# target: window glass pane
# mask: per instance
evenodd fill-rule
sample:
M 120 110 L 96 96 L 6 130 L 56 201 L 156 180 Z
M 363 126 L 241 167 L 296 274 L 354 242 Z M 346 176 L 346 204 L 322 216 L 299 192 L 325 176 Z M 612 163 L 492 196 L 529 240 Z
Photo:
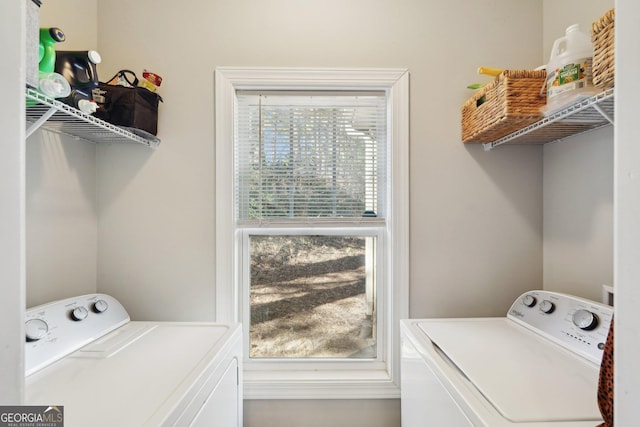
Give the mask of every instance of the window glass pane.
M 384 93 L 329 95 L 302 93 L 297 94 L 267 93 L 237 93 L 236 150 L 236 217 L 241 220 L 309 218 L 341 218 L 384 217 L 386 178 L 386 98 Z
M 249 239 L 250 257 L 250 358 L 376 358 L 375 290 L 375 237 L 328 236 L 312 235 L 251 235 Z

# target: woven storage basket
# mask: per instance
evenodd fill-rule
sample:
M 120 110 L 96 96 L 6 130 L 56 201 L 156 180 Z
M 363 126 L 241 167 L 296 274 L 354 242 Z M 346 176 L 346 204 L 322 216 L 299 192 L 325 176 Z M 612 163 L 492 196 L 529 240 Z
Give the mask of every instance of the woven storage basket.
M 597 21 L 592 24 L 591 33 L 594 50 L 593 63 L 593 83 L 596 87 L 605 89 L 614 87 L 615 57 L 614 30 L 614 25 L 615 9 L 612 9 Z
M 491 82 L 479 90 L 462 105 L 462 140 L 466 143 L 480 143 L 491 142 L 518 130 L 542 118 L 541 108 L 546 104 L 546 98 L 540 93 L 546 79 L 546 70 L 505 70 Z

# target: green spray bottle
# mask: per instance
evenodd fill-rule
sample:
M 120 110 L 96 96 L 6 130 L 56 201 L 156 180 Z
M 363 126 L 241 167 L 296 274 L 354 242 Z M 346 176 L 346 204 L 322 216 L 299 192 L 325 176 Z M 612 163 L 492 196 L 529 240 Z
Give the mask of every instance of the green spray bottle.
M 55 43 L 62 42 L 65 40 L 65 34 L 61 29 L 54 27 L 50 28 L 40 28 L 39 43 L 39 71 L 43 73 L 50 73 L 54 71 L 56 59 L 55 47 Z
M 54 72 L 56 59 L 55 43 L 62 42 L 66 39 L 64 32 L 60 29 L 55 27 L 49 28 L 40 28 L 39 35 L 39 66 L 40 86 L 44 77 L 45 81 Z M 37 102 L 28 98 L 25 105 L 32 106 L 37 104 Z M 59 83 L 63 84 L 66 82 L 55 80 Z

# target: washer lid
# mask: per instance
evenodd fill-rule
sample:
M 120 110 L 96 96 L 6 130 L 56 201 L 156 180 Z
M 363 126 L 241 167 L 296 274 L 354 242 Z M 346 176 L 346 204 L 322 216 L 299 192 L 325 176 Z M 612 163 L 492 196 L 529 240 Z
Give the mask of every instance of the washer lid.
M 183 407 L 205 382 L 211 381 L 212 370 L 223 360 L 231 337 L 240 333 L 237 325 L 198 323 L 131 322 L 28 377 L 25 389 L 25 403 L 31 405 L 64 405 L 65 425 L 73 426 L 90 425 L 96 427 L 131 426 L 160 426 L 165 422 L 172 425 L 171 417 L 178 417 Z
M 514 422 L 532 422 L 601 420 L 597 402 L 597 387 L 599 367 L 506 318 L 481 318 L 477 319 L 437 319 L 421 321 L 417 325 L 442 352 L 469 380 L 503 417 Z

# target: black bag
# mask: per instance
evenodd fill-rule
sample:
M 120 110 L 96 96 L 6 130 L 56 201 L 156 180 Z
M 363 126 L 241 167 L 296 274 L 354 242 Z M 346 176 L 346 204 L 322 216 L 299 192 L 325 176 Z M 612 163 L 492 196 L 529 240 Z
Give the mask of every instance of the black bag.
M 94 116 L 107 122 L 120 126 L 141 129 L 153 135 L 157 135 L 158 104 L 163 100 L 158 94 L 142 87 L 138 87 L 138 79 L 133 71 L 127 70 L 121 70 L 107 83 L 100 82 L 98 90 L 94 90 L 93 96 L 98 106 Z M 119 80 L 126 80 L 132 87 L 110 84 Z M 131 75 L 133 79 L 128 78 L 127 74 Z

